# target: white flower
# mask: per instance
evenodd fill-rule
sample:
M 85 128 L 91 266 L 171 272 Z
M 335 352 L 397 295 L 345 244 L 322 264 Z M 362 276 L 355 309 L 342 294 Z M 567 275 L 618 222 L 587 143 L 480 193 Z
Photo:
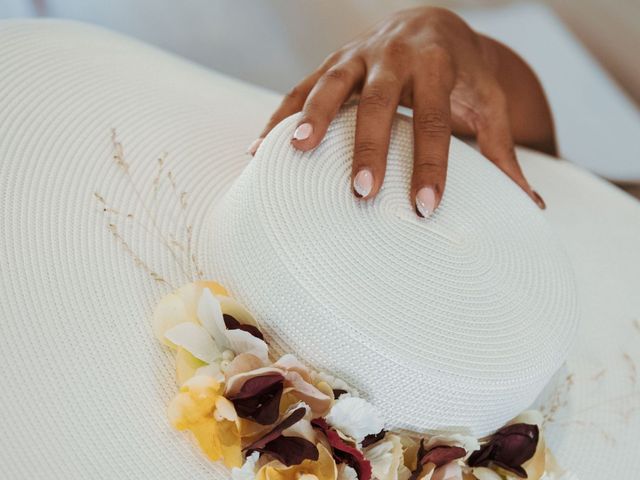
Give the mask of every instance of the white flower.
M 326 421 L 333 427 L 352 438 L 359 444 L 368 434 L 378 434 L 384 427 L 384 422 L 375 407 L 361 398 L 346 395 L 342 395 L 335 403 L 326 417 Z
M 256 465 L 258 461 L 259 457 L 259 452 L 253 452 L 250 456 L 246 458 L 245 462 L 240 468 L 236 467 L 232 468 L 231 473 L 231 480 L 254 480 L 256 476 Z
M 404 461 L 402 444 L 399 436 L 392 434 L 387 434 L 384 439 L 367 448 L 363 452 L 366 458 L 370 461 L 372 469 L 373 477 L 379 480 L 398 480 L 400 466 Z
M 217 363 L 222 359 L 223 351 L 230 350 L 236 354 L 245 353 L 250 353 L 264 362 L 268 362 L 268 346 L 264 341 L 243 330 L 238 329 L 230 330 L 226 328 L 220 300 L 214 295 L 209 288 L 204 288 L 200 297 L 197 309 L 197 314 L 200 324 L 189 322 L 184 322 L 168 329 L 163 336 L 172 344 L 186 350 L 200 360 L 208 364 Z M 235 301 L 233 307 L 241 308 Z M 225 298 L 225 302 L 234 302 L 230 299 Z
M 173 327 L 165 332 L 165 338 L 177 347 L 182 347 L 198 359 L 208 364 L 213 363 L 221 359 L 221 353 L 214 339 L 206 329 L 200 325 L 188 322 L 184 322 Z
M 338 465 L 338 471 L 337 480 L 358 480 L 358 478 L 356 470 L 343 463 Z

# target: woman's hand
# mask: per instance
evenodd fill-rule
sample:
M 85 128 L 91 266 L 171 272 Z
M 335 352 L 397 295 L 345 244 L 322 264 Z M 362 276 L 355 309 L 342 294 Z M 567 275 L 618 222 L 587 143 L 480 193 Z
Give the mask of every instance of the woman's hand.
M 301 119 L 292 139 L 293 146 L 303 151 L 311 150 L 320 143 L 330 123 L 344 102 L 354 94 L 359 95 L 352 175 L 354 195 L 366 199 L 375 197 L 383 182 L 392 123 L 398 104 L 413 108 L 414 145 L 414 165 L 410 193 L 418 215 L 427 217 L 439 206 L 445 187 L 450 133 L 476 137 L 481 152 L 511 178 L 543 209 L 545 204 L 524 177 L 515 155 L 514 142 L 555 154 L 555 142 L 551 117 L 542 88 L 530 68 L 514 53 L 497 42 L 474 32 L 461 18 L 447 10 L 428 7 L 399 12 L 333 54 L 313 73 L 296 86 L 286 97 L 250 150 L 253 155 L 263 137 L 280 121 L 291 114 L 302 111 Z

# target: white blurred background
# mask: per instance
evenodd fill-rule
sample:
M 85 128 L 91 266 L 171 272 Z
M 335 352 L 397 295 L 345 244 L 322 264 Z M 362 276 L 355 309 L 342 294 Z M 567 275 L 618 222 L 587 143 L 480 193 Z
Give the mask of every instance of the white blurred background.
M 476 28 L 508 44 L 529 61 L 537 72 L 549 96 L 556 122 L 560 147 L 563 156 L 607 178 L 623 183 L 640 183 L 640 60 L 640 0 L 549 0 L 536 2 L 455 0 L 431 2 L 412 0 L 108 0 L 0 0 L 0 18 L 25 17 L 60 17 L 98 24 L 133 36 L 237 78 L 281 92 L 286 91 L 322 61 L 325 56 L 392 11 L 416 5 L 436 4 L 456 10 Z

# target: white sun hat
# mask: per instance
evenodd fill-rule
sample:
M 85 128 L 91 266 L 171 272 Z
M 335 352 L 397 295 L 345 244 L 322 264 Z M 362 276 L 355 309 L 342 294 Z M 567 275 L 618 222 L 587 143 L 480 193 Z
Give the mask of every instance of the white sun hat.
M 573 339 L 577 317 L 574 281 L 568 258 L 539 209 L 507 177 L 467 145 L 454 138 L 450 144 L 447 191 L 439 209 L 429 219 L 419 219 L 409 199 L 414 137 L 410 118 L 398 116 L 393 129 L 384 186 L 374 201 L 355 201 L 350 184 L 357 107 L 351 105 L 335 119 L 321 145 L 307 154 L 293 149 L 290 139 L 298 121 L 297 115 L 282 122 L 264 141 L 253 160 L 215 209 L 207 236 L 206 260 L 215 276 L 250 310 L 257 313 L 274 344 L 282 353 L 294 351 L 309 364 L 338 375 L 363 393 L 384 411 L 389 427 L 414 431 L 456 431 L 484 437 L 529 407 L 565 360 Z
M 229 478 L 227 469 L 206 459 L 183 434 L 171 429 L 165 409 L 176 392 L 174 356 L 153 337 L 150 319 L 153 306 L 166 292 L 201 275 L 221 282 L 258 317 L 274 351 L 294 353 L 314 367 L 343 377 L 382 411 L 389 427 L 413 430 L 461 430 L 482 436 L 533 404 L 545 414 L 545 439 L 562 466 L 582 478 L 634 478 L 640 465 L 636 452 L 640 429 L 638 373 L 640 329 L 639 265 L 640 208 L 635 201 L 574 166 L 524 150 L 518 152 L 526 173 L 550 206 L 544 214 L 482 157 L 456 140 L 452 141 L 448 186 L 441 209 L 430 219 L 417 220 L 407 199 L 411 139 L 405 119 L 396 122 L 385 189 L 373 203 L 356 202 L 349 190 L 348 175 L 354 111 L 344 111 L 319 149 L 303 156 L 288 145 L 296 119 L 285 120 L 270 136 L 248 167 L 243 151 L 278 101 L 277 96 L 207 71 L 136 42 L 99 29 L 63 22 L 0 22 L 0 212 L 1 373 L 4 384 L 0 398 L 0 467 L 4 478 Z M 535 397 L 560 366 L 561 370 L 537 401 Z

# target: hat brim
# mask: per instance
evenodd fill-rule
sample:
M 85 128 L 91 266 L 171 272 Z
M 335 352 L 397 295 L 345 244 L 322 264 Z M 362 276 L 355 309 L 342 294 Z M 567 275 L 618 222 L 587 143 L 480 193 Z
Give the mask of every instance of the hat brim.
M 243 152 L 278 102 L 278 96 L 209 71 L 111 32 L 71 22 L 0 22 L 0 128 L 1 284 L 0 369 L 5 385 L 0 399 L 3 433 L 0 437 L 0 460 L 7 478 L 229 478 L 226 469 L 207 460 L 183 434 L 170 429 L 164 409 L 176 390 L 173 358 L 154 338 L 148 319 L 153 306 L 163 293 L 198 276 L 197 253 L 203 242 L 198 226 L 205 223 L 214 206 L 250 159 Z M 640 428 L 640 379 L 636 366 L 640 360 L 640 302 L 638 272 L 640 265 L 640 205 L 616 189 L 566 162 L 520 149 L 518 154 L 527 175 L 548 203 L 545 215 L 565 245 L 576 271 L 582 312 L 579 338 L 561 379 L 540 400 L 547 416 L 546 436 L 561 465 L 584 478 L 630 478 L 640 466 L 636 451 Z

